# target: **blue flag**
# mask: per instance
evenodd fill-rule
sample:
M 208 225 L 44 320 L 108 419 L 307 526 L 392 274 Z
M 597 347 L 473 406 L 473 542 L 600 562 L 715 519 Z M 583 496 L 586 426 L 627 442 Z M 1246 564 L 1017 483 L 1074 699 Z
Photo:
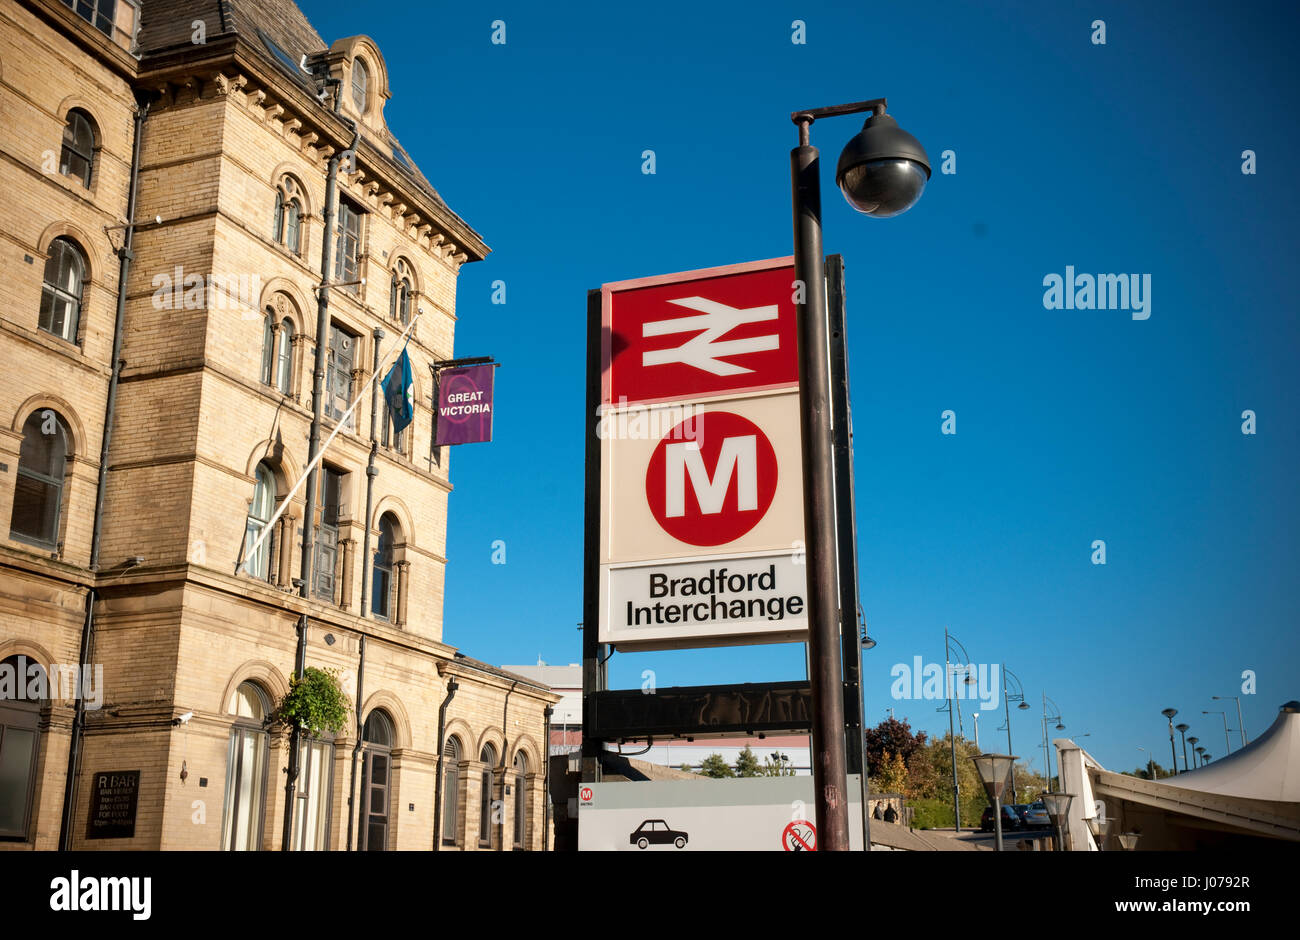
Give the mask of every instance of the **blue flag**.
M 413 379 L 410 361 L 404 348 L 399 358 L 393 365 L 383 381 L 384 394 L 388 407 L 394 430 L 398 434 L 411 423 L 414 417 Z

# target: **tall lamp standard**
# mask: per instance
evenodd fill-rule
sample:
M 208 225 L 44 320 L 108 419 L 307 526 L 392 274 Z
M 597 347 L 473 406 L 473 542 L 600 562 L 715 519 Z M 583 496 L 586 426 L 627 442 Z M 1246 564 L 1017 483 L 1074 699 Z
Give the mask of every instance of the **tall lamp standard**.
M 1176 775 L 1178 772 L 1177 755 L 1174 736 L 1175 729 L 1172 720 L 1177 714 L 1177 710 L 1173 708 L 1167 708 L 1162 710 L 1161 714 L 1167 718 L 1171 751 L 1173 773 Z
M 1226 753 L 1230 755 L 1231 749 L 1229 735 L 1229 730 L 1225 711 L 1209 711 L 1203 710 L 1202 714 L 1209 714 L 1216 713 L 1221 715 L 1224 727 Z
M 1204 766 L 1210 762 L 1211 756 L 1207 750 L 1203 747 L 1198 748 L 1198 753 L 1201 760 L 1201 765 Z
M 1043 693 L 1043 702 L 1042 732 L 1047 774 L 1045 781 L 1046 786 L 1050 787 L 1052 774 L 1050 744 L 1047 725 L 1048 721 L 1056 721 L 1055 730 L 1065 730 L 1058 705 Z M 1048 715 L 1047 705 L 1050 701 L 1056 713 Z
M 955 671 L 951 663 L 951 648 L 955 646 L 963 658 L 963 663 L 969 665 L 972 661 L 964 646 L 945 629 L 945 668 L 946 704 L 936 709 L 938 711 L 948 711 L 950 722 L 950 738 L 952 773 L 952 785 L 955 827 L 956 832 L 961 832 L 960 809 L 960 801 L 955 740 L 954 715 L 958 712 L 955 703 Z M 970 682 L 970 674 L 963 668 L 963 673 L 966 677 L 965 681 Z
M 1182 740 L 1184 761 L 1183 762 L 1183 769 L 1185 773 L 1189 768 L 1187 757 L 1186 732 L 1190 726 L 1185 723 L 1180 723 L 1174 727 L 1179 731 Z
M 1240 700 L 1239 696 L 1223 697 L 1215 695 L 1211 697 L 1214 700 L 1233 700 L 1236 704 L 1241 742 L 1241 746 L 1245 747 L 1248 742 L 1241 711 Z
M 798 128 L 799 145 L 791 151 L 793 230 L 796 281 L 803 286 L 796 307 L 799 359 L 801 434 L 806 542 L 809 678 L 813 712 L 811 732 L 816 820 L 822 849 L 847 852 L 849 843 L 843 679 L 841 656 L 836 547 L 836 513 L 833 474 L 834 449 L 830 424 L 829 327 L 824 289 L 819 151 L 810 144 L 810 126 L 819 118 L 870 112 L 860 132 L 846 144 L 836 167 L 836 181 L 849 203 L 859 212 L 884 219 L 904 212 L 918 201 L 932 172 L 922 145 L 885 113 L 886 101 L 881 99 L 793 112 L 790 118 Z
M 1001 809 L 1001 798 L 1009 777 L 1013 774 L 1014 763 L 1017 758 L 1009 755 L 981 754 L 971 758 L 976 767 L 987 794 L 993 804 L 995 832 L 995 850 L 999 852 L 1003 851 L 1003 839 Z
M 1004 726 L 997 729 L 1007 731 L 1007 753 L 1013 753 L 1009 712 L 1010 701 L 1018 702 L 1017 709 L 1027 711 L 1030 707 L 1025 700 L 1023 687 L 1019 679 L 1002 664 L 1004 712 L 1005 719 Z M 1012 805 L 1018 803 L 1016 786 L 1013 771 L 1011 779 L 1011 799 Z M 1010 691 L 1007 684 L 1008 676 L 1014 681 L 1016 688 L 1015 692 Z
M 1196 746 L 1199 738 L 1195 736 L 1192 736 L 1185 739 L 1193 745 L 1193 756 L 1198 756 L 1199 752 L 1203 752 L 1205 748 L 1197 748 Z M 1197 765 L 1198 768 L 1200 766 L 1199 761 Z

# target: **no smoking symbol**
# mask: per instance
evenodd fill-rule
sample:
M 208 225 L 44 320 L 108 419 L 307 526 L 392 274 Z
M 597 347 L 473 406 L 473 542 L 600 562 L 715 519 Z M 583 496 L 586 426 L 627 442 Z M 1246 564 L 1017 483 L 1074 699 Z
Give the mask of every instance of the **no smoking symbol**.
M 782 832 L 782 846 L 785 851 L 816 851 L 816 830 L 814 824 L 805 820 L 796 820 L 788 824 Z

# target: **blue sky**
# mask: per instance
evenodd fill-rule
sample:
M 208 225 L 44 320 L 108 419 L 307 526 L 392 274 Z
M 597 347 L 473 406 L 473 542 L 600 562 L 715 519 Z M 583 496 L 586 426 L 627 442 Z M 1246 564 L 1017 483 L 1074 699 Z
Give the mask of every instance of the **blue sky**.
M 1056 700 L 1068 728 L 1106 765 L 1124 770 L 1142 762 L 1141 744 L 1169 761 L 1161 707 L 1176 706 L 1215 756 L 1223 754 L 1222 723 L 1209 696 L 1238 694 L 1243 670 L 1257 671 L 1257 694 L 1241 698 L 1249 733 L 1262 733 L 1283 701 L 1300 697 L 1298 497 L 1296 236 L 1297 196 L 1293 4 L 1089 3 L 911 4 L 811 3 L 493 5 L 492 9 L 391 2 L 366 7 L 304 0 L 301 6 L 327 41 L 365 31 L 385 53 L 393 92 L 386 119 L 430 180 L 495 251 L 460 274 L 456 354 L 498 357 L 495 442 L 456 448 L 449 527 L 445 640 L 493 663 L 576 662 L 581 658 L 585 290 L 612 281 L 790 254 L 789 149 L 796 143 L 791 110 L 887 96 L 891 113 L 926 146 L 936 171 L 919 205 L 886 222 L 859 217 L 841 200 L 825 167 L 825 248 L 846 258 L 862 601 L 877 648 L 866 656 L 867 715 L 873 724 L 891 707 L 926 731 L 947 729 L 933 702 L 890 700 L 890 667 L 918 655 L 941 663 L 946 625 L 980 662 L 1007 662 L 1035 708 L 1013 716 L 1017 752 L 1036 761 L 1040 693 Z M 802 678 L 803 647 L 791 645 L 614 656 L 611 684 L 636 688 L 649 667 L 660 686 Z M 1123 310 L 1044 310 L 1043 277 L 1075 270 L 1151 274 L 1151 318 L 1136 322 Z M 812 136 L 830 165 L 861 122 L 851 117 L 816 123 Z M 943 410 L 956 411 L 957 435 L 940 435 Z M 1258 434 L 1242 435 L 1242 410 L 1258 413 Z M 1107 565 L 1091 564 L 1092 540 L 1106 540 Z M 506 45 L 490 43 L 492 19 L 506 21 Z M 938 173 L 942 151 L 956 152 L 956 174 Z M 491 305 L 491 282 L 507 283 L 507 304 Z M 1257 175 L 1240 172 L 1244 149 L 1257 152 Z M 791 44 L 792 20 L 806 22 L 806 45 Z M 640 172 L 644 149 L 656 151 L 656 175 Z M 506 541 L 507 564 L 490 563 L 495 539 Z M 1105 20 L 1106 45 L 1091 42 L 1093 20 Z

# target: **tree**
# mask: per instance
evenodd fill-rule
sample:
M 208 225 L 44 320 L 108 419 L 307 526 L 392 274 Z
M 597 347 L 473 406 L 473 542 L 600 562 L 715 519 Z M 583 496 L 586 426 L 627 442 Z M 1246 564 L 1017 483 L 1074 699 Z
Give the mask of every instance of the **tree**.
M 873 728 L 866 729 L 866 753 L 869 772 L 884 760 L 885 752 L 900 756 L 905 764 L 910 765 L 913 755 L 927 744 L 927 736 L 925 732 L 913 733 L 907 720 L 899 721 L 891 717 Z
M 794 776 L 795 772 L 788 756 L 780 753 L 775 752 L 765 758 L 762 772 L 762 776 Z
M 906 792 L 908 779 L 907 768 L 900 754 L 892 754 L 886 751 L 881 762 L 876 767 L 876 772 L 872 780 L 871 790 L 875 793 L 898 793 L 902 794 Z
M 1133 776 L 1143 779 L 1162 779 L 1173 775 L 1172 772 L 1153 760 L 1148 760 L 1147 764 L 1139 767 L 1131 771 L 1123 771 L 1125 775 Z M 1152 775 L 1154 771 L 1154 778 Z
M 762 768 L 756 756 L 748 745 L 738 756 L 735 766 L 735 776 L 743 778 L 762 776 Z
M 720 754 L 714 753 L 705 758 L 702 762 L 699 773 L 704 776 L 714 778 L 730 778 L 735 776 L 731 767 Z

